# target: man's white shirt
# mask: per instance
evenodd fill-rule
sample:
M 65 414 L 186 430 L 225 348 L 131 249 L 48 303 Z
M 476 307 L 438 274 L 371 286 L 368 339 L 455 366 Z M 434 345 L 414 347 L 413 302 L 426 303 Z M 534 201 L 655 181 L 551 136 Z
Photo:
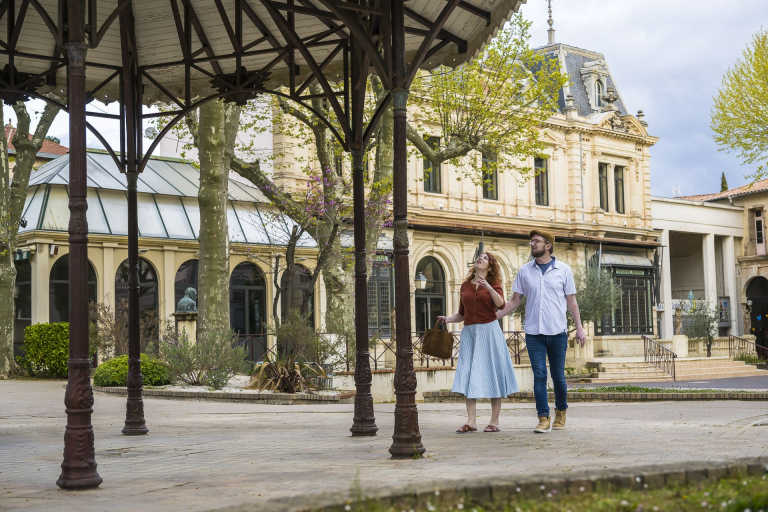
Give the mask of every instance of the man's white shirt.
M 554 335 L 566 332 L 567 328 L 566 312 L 567 308 L 566 295 L 575 295 L 576 291 L 572 270 L 568 265 L 558 260 L 553 256 L 553 263 L 543 275 L 534 259 L 522 266 L 518 272 L 512 288 L 513 292 L 526 296 L 525 325 L 526 334 L 539 335 Z

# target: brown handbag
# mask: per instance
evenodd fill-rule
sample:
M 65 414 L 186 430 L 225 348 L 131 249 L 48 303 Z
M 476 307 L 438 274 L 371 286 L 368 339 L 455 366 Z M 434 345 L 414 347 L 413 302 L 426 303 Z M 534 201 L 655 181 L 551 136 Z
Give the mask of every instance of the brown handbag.
M 438 359 L 450 359 L 453 352 L 453 337 L 451 333 L 446 330 L 439 328 L 439 320 L 432 329 L 428 329 L 425 334 L 422 341 L 422 353 Z

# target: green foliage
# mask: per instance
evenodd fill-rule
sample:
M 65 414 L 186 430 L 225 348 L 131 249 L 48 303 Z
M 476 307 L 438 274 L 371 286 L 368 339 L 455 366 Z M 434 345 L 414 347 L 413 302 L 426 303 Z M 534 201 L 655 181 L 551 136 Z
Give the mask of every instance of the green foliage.
M 201 385 L 216 389 L 222 389 L 233 375 L 246 372 L 249 368 L 245 361 L 246 353 L 244 348 L 240 346 L 237 334 L 231 330 L 207 329 L 198 331 L 197 340 L 194 344 L 184 332 L 177 334 L 171 329 L 165 329 L 159 344 L 159 357 L 169 368 L 170 374 L 173 381 L 182 381 L 190 385 Z
M 285 359 L 267 358 L 254 369 L 249 389 L 256 389 L 287 393 L 306 392 L 318 389 L 319 383 L 328 377 L 317 363 L 298 362 L 296 353 L 292 353 Z
M 445 138 L 437 152 L 424 141 L 424 136 L 433 133 L 417 133 L 409 127 L 408 141 L 436 166 L 446 160 L 477 184 L 487 181 L 494 171 L 515 171 L 524 180 L 534 175 L 534 169 L 527 164 L 531 157 L 548 158 L 544 151 L 547 146 L 541 139 L 540 127 L 558 108 L 559 91 L 568 81 L 567 76 L 560 71 L 559 61 L 534 50 L 530 43 L 530 23 L 520 14 L 515 14 L 505 28 L 492 39 L 481 56 L 453 69 L 443 66 L 418 76 L 411 88 L 412 92 L 411 103 L 419 103 L 419 120 L 426 126 L 441 126 L 440 136 Z
M 293 308 L 289 311 L 287 319 L 276 326 L 270 328 L 271 334 L 276 335 L 278 351 L 281 357 L 291 357 L 300 362 L 310 362 L 335 366 L 345 361 L 345 354 L 347 343 L 351 341 L 354 351 L 354 334 L 351 332 L 351 339 L 343 334 L 347 331 L 342 331 L 342 334 L 322 335 L 316 332 L 305 315 L 301 314 L 298 308 Z
M 47 140 L 53 142 L 57 144 L 61 144 L 59 143 L 61 142 L 59 138 L 54 136 L 49 135 L 44 138 Z
M 61 378 L 68 376 L 68 369 L 67 365 L 69 354 L 69 323 L 63 322 L 61 323 L 41 323 L 32 325 L 25 328 L 24 342 L 21 348 L 24 355 L 16 358 L 18 365 L 32 376 L 40 376 Z
M 126 386 L 128 371 L 128 355 L 123 355 L 111 359 L 98 366 L 94 373 L 93 382 L 95 386 L 116 387 L 122 387 Z M 160 386 L 170 384 L 171 380 L 169 368 L 163 362 L 156 358 L 145 354 L 141 354 L 141 369 L 143 380 L 143 384 L 147 386 Z
M 574 272 L 574 279 L 576 287 L 576 296 L 579 308 L 582 324 L 593 323 L 601 320 L 612 313 L 621 299 L 621 290 L 617 282 L 608 271 L 595 265 L 591 265 L 585 268 L 577 268 Z M 567 316 L 568 320 L 569 331 L 575 329 L 574 323 L 569 311 Z
M 685 327 L 685 334 L 692 339 L 705 341 L 707 351 L 707 357 L 711 357 L 711 350 L 713 342 L 718 330 L 719 318 L 719 311 L 711 306 L 707 301 L 696 301 L 688 316 L 688 321 Z
M 722 172 L 721 179 L 721 185 L 720 192 L 724 192 L 728 190 L 730 190 L 729 189 L 726 177 L 724 173 L 725 172 Z
M 768 172 L 768 100 L 768 32 L 760 29 L 753 37 L 751 45 L 744 50 L 741 59 L 736 61 L 733 67 L 727 70 L 713 104 L 710 127 L 714 133 L 714 140 L 720 146 L 719 151 L 736 152 L 744 164 L 758 164 L 751 177 L 755 180 L 763 179 Z

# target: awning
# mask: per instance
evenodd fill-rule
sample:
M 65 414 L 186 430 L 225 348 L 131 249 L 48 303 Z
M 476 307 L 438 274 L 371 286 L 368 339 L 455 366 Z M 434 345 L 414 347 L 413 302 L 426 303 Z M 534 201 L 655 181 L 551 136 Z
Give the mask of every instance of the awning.
M 603 252 L 601 258 L 601 266 L 620 267 L 631 267 L 652 268 L 655 266 L 648 258 L 637 255 L 625 253 L 609 253 Z

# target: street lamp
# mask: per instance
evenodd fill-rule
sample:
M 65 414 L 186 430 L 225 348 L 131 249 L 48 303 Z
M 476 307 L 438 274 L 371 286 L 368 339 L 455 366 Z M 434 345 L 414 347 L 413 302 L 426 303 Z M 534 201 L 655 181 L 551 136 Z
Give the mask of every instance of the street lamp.
M 426 287 L 428 279 L 424 276 L 422 272 L 419 272 L 415 278 L 415 283 L 417 291 L 418 290 L 424 290 Z

